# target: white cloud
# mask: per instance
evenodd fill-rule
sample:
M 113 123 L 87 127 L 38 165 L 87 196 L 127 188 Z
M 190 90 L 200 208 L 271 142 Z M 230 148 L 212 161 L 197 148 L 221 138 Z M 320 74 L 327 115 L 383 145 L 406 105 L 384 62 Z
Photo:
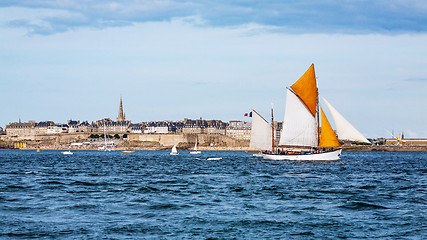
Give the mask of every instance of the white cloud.
M 117 102 L 121 93 L 124 97 L 126 114 L 133 121 L 170 119 L 174 120 L 191 117 L 217 118 L 227 120 L 242 118 L 242 114 L 252 107 L 267 117 L 270 103 L 275 102 L 276 120 L 282 120 L 285 100 L 284 89 L 292 83 L 314 62 L 319 80 L 319 90 L 346 118 L 369 137 L 384 136 L 382 128 L 399 129 L 413 129 L 414 133 L 425 131 L 426 114 L 419 109 L 427 109 L 424 83 L 420 81 L 403 81 L 407 79 L 424 79 L 427 75 L 427 50 L 425 46 L 427 34 L 405 35 L 284 34 L 273 30 L 268 26 L 253 23 L 228 27 L 199 27 L 202 18 L 195 16 L 183 18 L 177 17 L 169 21 L 138 23 L 124 27 L 99 30 L 87 27 L 48 36 L 25 36 L 25 30 L 0 28 L 0 62 L 1 84 L 4 89 L 20 89 L 6 92 L 0 96 L 2 102 L 12 98 L 15 104 L 3 107 L 2 111 L 8 115 L 0 120 L 3 125 L 20 117 L 24 120 L 52 120 L 62 122 L 70 118 L 93 120 L 105 117 L 114 117 L 117 113 Z M 38 11 L 28 11 L 29 20 Z M 0 15 L 7 13 L 2 9 Z
M 48 22 L 52 29 L 45 29 L 32 24 L 11 24 L 11 26 L 22 26 L 27 28 L 29 32 L 43 35 L 66 31 L 82 27 L 106 28 L 121 25 L 157 21 L 169 21 L 174 18 L 198 16 L 202 19 L 205 27 L 224 27 L 237 26 L 254 23 L 259 25 L 274 26 L 284 32 L 297 34 L 306 33 L 341 33 L 362 34 L 379 32 L 391 34 L 398 33 L 421 33 L 427 31 L 427 9 L 422 1 L 404 1 L 394 0 L 370 2 L 366 1 L 315 1 L 311 0 L 297 1 L 211 1 L 201 0 L 179 1 L 168 0 L 158 1 L 128 0 L 124 1 L 70 1 L 4 1 L 0 4 L 0 8 L 7 9 L 15 7 L 39 10 L 50 9 L 54 11 L 65 11 L 84 16 L 85 21 L 77 21 L 73 19 L 53 18 L 48 15 L 41 15 L 39 20 Z M 28 22 L 28 19 L 21 19 L 21 23 Z M 58 20 L 62 24 L 57 24 Z

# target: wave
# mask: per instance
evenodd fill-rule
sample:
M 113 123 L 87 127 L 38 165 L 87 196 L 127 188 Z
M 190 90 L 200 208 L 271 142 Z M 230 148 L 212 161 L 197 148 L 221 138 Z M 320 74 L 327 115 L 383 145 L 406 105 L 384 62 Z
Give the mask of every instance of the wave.
M 148 186 L 144 186 L 140 188 L 137 191 L 144 193 L 151 192 L 157 192 L 161 190 L 159 189 L 154 187 Z
M 6 187 L 6 188 L 15 189 L 24 189 L 29 187 L 18 185 L 9 185 L 7 186 Z
M 156 203 L 158 204 L 153 204 L 148 206 L 149 209 L 154 210 L 177 210 L 185 208 L 189 208 L 192 206 L 185 204 L 180 204 L 182 205 L 167 203 Z
M 75 181 L 69 184 L 70 186 L 75 185 L 79 186 L 77 185 L 86 186 L 100 186 L 113 185 L 113 183 L 101 182 L 91 182 L 79 181 Z
M 371 210 L 384 209 L 388 209 L 388 208 L 383 206 L 370 203 L 364 202 L 355 201 L 351 201 L 338 207 L 354 210 Z
M 57 181 L 52 180 L 54 181 L 49 181 L 41 182 L 41 184 L 54 185 L 65 185 L 65 183 Z

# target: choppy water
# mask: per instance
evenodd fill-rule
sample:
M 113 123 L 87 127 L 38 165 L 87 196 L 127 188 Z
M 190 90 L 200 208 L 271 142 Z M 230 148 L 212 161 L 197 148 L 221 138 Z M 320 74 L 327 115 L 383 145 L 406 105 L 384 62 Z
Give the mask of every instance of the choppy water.
M 427 189 L 427 153 L 410 153 L 344 152 L 340 161 L 320 163 L 258 160 L 244 152 L 204 152 L 200 158 L 211 157 L 223 157 L 220 161 L 200 160 L 182 151 L 180 156 L 170 156 L 168 151 L 140 151 L 130 154 L 115 152 L 76 151 L 74 155 L 61 155 L 59 151 L 34 151 L 0 150 L 0 238 L 120 239 L 315 239 L 359 239 L 363 238 L 404 239 L 427 239 Z

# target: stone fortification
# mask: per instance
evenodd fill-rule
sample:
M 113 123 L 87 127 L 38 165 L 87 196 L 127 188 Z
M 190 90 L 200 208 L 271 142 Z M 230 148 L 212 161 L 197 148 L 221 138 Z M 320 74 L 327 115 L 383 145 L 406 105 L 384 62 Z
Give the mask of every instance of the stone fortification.
M 158 142 L 161 146 L 166 147 L 172 146 L 176 144 L 180 147 L 185 148 L 192 148 L 197 138 L 198 146 L 203 147 L 211 146 L 242 147 L 249 147 L 249 141 L 241 140 L 237 140 L 224 135 L 216 134 L 141 134 L 132 134 L 128 136 L 130 141 L 149 142 Z
M 119 139 L 108 139 L 107 142 L 114 142 L 114 147 L 121 148 L 131 147 L 137 149 L 166 149 L 171 147 L 176 144 L 182 149 L 189 149 L 193 148 L 197 138 L 198 145 L 200 148 L 215 147 L 247 148 L 249 145 L 249 141 L 245 140 L 238 140 L 224 135 L 216 134 L 128 134 L 127 140 Z M 86 143 L 82 146 L 76 148 L 94 149 L 103 144 L 103 138 L 94 139 L 90 138 L 90 134 L 84 133 L 67 133 L 69 134 L 41 135 L 37 136 L 9 137 L 5 135 L 2 135 L 2 141 L 12 146 L 16 143 L 25 143 L 26 148 L 42 147 L 43 148 L 64 148 L 76 143 Z

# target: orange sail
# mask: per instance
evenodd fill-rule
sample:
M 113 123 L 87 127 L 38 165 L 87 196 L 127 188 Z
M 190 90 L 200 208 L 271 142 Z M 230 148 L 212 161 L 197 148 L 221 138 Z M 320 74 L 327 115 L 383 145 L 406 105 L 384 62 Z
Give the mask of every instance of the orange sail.
M 300 79 L 291 86 L 291 88 L 304 103 L 313 115 L 314 117 L 316 114 L 316 108 L 318 100 L 318 91 L 316 81 L 314 68 L 314 64 L 313 63 Z
M 322 109 L 321 110 L 321 122 L 322 122 L 320 138 L 319 147 L 335 147 L 340 146 L 340 144 L 331 126 L 324 113 Z

